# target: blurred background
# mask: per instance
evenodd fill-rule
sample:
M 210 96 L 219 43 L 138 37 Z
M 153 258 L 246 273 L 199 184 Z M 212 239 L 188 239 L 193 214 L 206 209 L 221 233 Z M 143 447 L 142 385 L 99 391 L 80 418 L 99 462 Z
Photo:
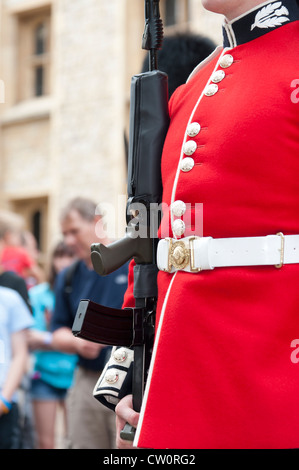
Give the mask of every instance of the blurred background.
M 8 209 L 23 217 L 26 229 L 34 235 L 38 245 L 40 265 L 43 265 L 47 254 L 60 237 L 59 214 L 62 207 L 72 198 L 78 196 L 88 197 L 99 203 L 111 203 L 119 212 L 117 234 L 125 228 L 126 158 L 131 76 L 140 72 L 146 53 L 141 47 L 144 24 L 144 0 L 0 0 L 0 209 Z M 222 18 L 204 11 L 200 0 L 160 0 L 160 7 L 166 36 L 179 32 L 196 32 L 221 44 L 221 28 Z M 112 210 L 106 217 L 116 217 Z

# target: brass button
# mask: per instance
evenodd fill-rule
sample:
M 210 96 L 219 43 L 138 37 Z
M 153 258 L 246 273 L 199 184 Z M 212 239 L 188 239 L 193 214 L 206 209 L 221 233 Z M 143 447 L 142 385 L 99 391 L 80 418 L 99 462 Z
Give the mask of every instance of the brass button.
M 116 372 L 110 371 L 108 371 L 105 376 L 105 381 L 110 384 L 113 384 L 117 382 L 119 378 L 119 376 Z
M 194 137 L 198 135 L 201 129 L 201 128 L 200 124 L 196 122 L 193 122 L 189 124 L 187 128 L 187 135 L 190 137 Z
M 124 348 L 120 348 L 115 350 L 113 356 L 116 362 L 121 363 L 125 361 L 127 359 L 128 355 L 125 349 Z
M 215 72 L 213 73 L 215 74 L 213 74 L 211 79 L 213 83 L 217 83 L 216 84 L 222 81 L 225 77 L 226 76 L 224 70 L 219 70 Z
M 219 63 L 222 68 L 226 68 L 230 67 L 233 63 L 234 61 L 233 56 L 229 54 L 225 54 L 220 60 Z
M 183 201 L 179 200 L 172 202 L 171 208 L 172 212 L 175 216 L 180 217 L 186 212 L 186 205 Z
M 209 97 L 215 95 L 218 91 L 218 85 L 216 84 L 211 84 L 207 86 L 204 92 L 205 95 Z
M 196 141 L 190 140 L 186 142 L 185 143 L 183 147 L 184 154 L 189 156 L 191 155 L 196 151 L 197 147 Z
M 194 166 L 195 162 L 194 161 L 191 157 L 187 157 L 183 159 L 182 160 L 180 166 L 181 167 L 181 171 L 186 172 L 188 172 L 192 170 Z
M 173 222 L 172 226 L 172 230 L 175 236 L 180 236 L 184 233 L 185 229 L 185 224 L 182 219 L 177 219 Z

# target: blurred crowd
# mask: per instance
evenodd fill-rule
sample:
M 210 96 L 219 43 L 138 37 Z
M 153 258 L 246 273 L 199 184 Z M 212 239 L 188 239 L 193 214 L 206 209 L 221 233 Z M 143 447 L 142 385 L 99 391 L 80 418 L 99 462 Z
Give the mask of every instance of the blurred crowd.
M 41 265 L 37 242 L 32 233 L 24 229 L 23 219 L 15 213 L 0 209 L 0 449 L 54 449 L 58 446 L 64 448 L 115 448 L 114 415 L 93 398 L 92 393 L 111 348 L 73 337 L 71 330 L 77 307 L 81 298 L 88 298 L 117 307 L 121 307 L 127 281 L 127 265 L 108 282 L 93 271 L 90 260 L 90 245 L 94 242 L 110 242 L 96 239 L 95 225 L 101 222 L 101 215 L 95 215 L 95 202 L 77 197 L 65 208 L 61 217 L 61 240 L 46 254 L 47 261 Z M 57 438 L 58 428 L 60 433 L 58 445 Z

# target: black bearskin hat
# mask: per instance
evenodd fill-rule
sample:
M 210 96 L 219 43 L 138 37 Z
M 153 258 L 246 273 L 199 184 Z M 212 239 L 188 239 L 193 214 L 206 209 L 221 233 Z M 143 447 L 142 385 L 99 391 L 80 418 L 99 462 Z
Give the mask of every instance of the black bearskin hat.
M 188 77 L 195 67 L 211 53 L 212 53 L 216 46 L 212 40 L 197 34 L 187 33 L 178 33 L 178 34 L 166 36 L 163 41 L 162 49 L 158 53 L 158 69 L 168 74 L 169 98 L 176 88 L 186 82 Z M 148 56 L 143 62 L 142 72 L 145 72 L 149 70 Z

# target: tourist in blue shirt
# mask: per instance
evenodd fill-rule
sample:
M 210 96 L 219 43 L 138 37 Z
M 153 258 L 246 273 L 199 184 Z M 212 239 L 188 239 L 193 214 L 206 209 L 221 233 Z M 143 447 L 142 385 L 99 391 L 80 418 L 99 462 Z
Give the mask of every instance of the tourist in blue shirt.
M 67 421 L 65 403 L 66 394 L 73 381 L 74 370 L 77 360 L 77 355 L 65 353 L 55 350 L 52 345 L 52 334 L 50 330 L 50 323 L 55 304 L 54 284 L 57 274 L 74 261 L 74 252 L 61 241 L 53 251 L 50 266 L 49 281 L 37 285 L 28 290 L 35 322 L 34 328 L 29 331 L 29 343 L 32 350 L 34 349 L 34 360 L 31 387 L 31 393 L 37 442 L 37 447 L 41 449 L 53 449 L 55 445 L 55 427 L 58 405 L 62 406 L 65 419 L 65 427 Z
M 101 243 L 108 244 L 98 207 L 94 202 L 84 198 L 76 198 L 69 203 L 62 213 L 61 220 L 61 227 L 65 242 L 74 249 L 79 260 L 72 278 L 71 289 L 65 289 L 68 271 L 62 273 L 58 276 L 56 286 L 56 304 L 53 317 L 53 341 L 56 348 L 71 353 L 77 353 L 79 358 L 73 386 L 68 397 L 69 413 L 68 411 L 69 441 L 71 449 L 104 449 L 115 448 L 115 416 L 113 412 L 99 403 L 93 396 L 93 390 L 104 367 L 110 355 L 112 348 L 76 337 L 72 333 L 73 322 L 81 299 L 88 299 L 108 307 L 121 308 L 127 286 L 128 266 L 124 266 L 107 276 L 101 277 L 93 270 L 90 253 L 92 243 Z
M 14 290 L 0 286 L 0 449 L 10 449 L 19 447 L 19 420 L 18 397 L 17 392 L 28 365 L 28 351 L 26 330 L 33 325 L 33 321 L 32 316 L 26 304 L 20 295 Z
M 74 385 L 71 390 L 68 399 L 69 410 L 68 414 L 70 448 L 85 449 L 115 448 L 115 416 L 113 411 L 101 405 L 93 396 L 93 390 L 104 367 L 110 355 L 111 348 L 76 337 L 72 333 L 72 327 L 80 300 L 87 299 L 109 307 L 121 308 L 127 285 L 128 265 L 123 266 L 116 271 L 104 277 L 99 276 L 93 269 L 91 261 L 90 250 L 93 243 L 100 242 L 106 245 L 110 242 L 105 236 L 102 223 L 102 219 L 95 203 L 87 199 L 77 198 L 70 202 L 63 211 L 61 218 L 61 226 L 65 242 L 74 249 L 79 260 L 73 273 L 70 289 L 65 290 L 67 271 L 62 273 L 58 276 L 56 284 L 56 304 L 53 317 L 53 341 L 56 348 L 66 352 L 78 354 L 78 366 L 76 370 Z M 101 239 L 97 237 L 96 232 L 101 234 Z

